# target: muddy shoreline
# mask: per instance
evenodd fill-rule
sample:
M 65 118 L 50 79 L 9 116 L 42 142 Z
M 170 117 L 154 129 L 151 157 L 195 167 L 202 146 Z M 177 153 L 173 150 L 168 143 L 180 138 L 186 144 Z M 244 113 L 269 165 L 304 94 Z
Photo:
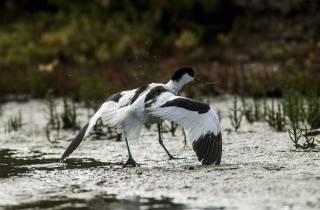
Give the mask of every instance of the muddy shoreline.
M 170 133 L 164 133 L 164 141 L 170 152 L 181 159 L 169 161 L 166 155 L 158 143 L 155 128 L 150 130 L 144 129 L 139 142 L 131 142 L 133 155 L 141 167 L 133 168 L 123 168 L 122 164 L 127 158 L 125 143 L 109 140 L 86 140 L 67 162 L 60 163 L 59 158 L 69 142 L 65 140 L 73 136 L 74 132 L 61 132 L 62 139 L 53 145 L 46 140 L 43 130 L 46 121 L 45 108 L 42 101 L 33 101 L 19 104 L 12 102 L 5 104 L 1 125 L 4 126 L 5 120 L 10 114 L 21 110 L 25 124 L 22 130 L 14 133 L 0 132 L 0 201 L 0 209 L 19 209 L 26 207 L 33 209 L 37 207 L 61 209 L 65 206 L 76 209 L 98 209 L 92 203 L 99 204 L 106 209 L 116 208 L 127 209 L 131 206 L 140 209 L 200 209 L 208 208 L 217 209 L 320 209 L 320 151 L 308 152 L 295 151 L 289 140 L 286 132 L 276 132 L 263 122 L 258 122 L 251 125 L 244 122 L 239 132 L 230 132 L 231 126 L 226 114 L 231 101 L 226 99 L 212 101 L 214 107 L 222 112 L 224 117 L 222 121 L 223 135 L 223 151 L 222 162 L 220 166 L 203 166 L 198 162 L 190 144 L 184 149 L 183 136 L 179 130 L 174 138 Z M 87 118 L 87 113 L 83 111 L 80 119 L 83 123 Z

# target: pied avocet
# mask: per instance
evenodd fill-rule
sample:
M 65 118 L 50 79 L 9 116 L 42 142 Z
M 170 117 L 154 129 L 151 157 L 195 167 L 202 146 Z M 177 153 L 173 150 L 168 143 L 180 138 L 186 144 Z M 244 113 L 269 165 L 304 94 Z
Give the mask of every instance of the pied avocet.
M 165 84 L 159 83 L 153 83 L 131 90 L 124 91 L 111 95 L 101 106 L 88 122 L 80 131 L 65 151 L 61 158 L 62 161 L 71 154 L 88 135 L 96 123 L 99 118 L 107 125 L 116 127 L 123 135 L 125 139 L 128 151 L 128 159 L 125 165 L 137 166 L 136 162 L 133 158 L 129 147 L 128 140 L 138 139 L 143 125 L 150 122 L 158 124 L 159 142 L 170 158 L 173 158 L 162 142 L 160 132 L 161 128 L 160 125 L 161 121 L 166 120 L 174 122 L 182 126 L 185 130 L 188 138 L 192 143 L 193 148 L 200 162 L 205 165 L 214 164 L 220 164 L 222 152 L 222 142 L 220 126 L 217 114 L 208 104 L 195 101 L 186 97 L 176 96 L 182 86 L 194 80 L 204 84 L 213 84 L 202 82 L 194 77 L 194 72 L 192 68 L 181 68 L 175 72 L 169 81 Z

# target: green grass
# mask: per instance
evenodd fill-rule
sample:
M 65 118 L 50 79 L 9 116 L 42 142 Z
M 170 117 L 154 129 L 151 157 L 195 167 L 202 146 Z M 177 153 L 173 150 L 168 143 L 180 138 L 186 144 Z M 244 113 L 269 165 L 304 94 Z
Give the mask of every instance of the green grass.
M 15 132 L 19 131 L 22 127 L 23 126 L 22 119 L 21 111 L 19 111 L 18 115 L 12 116 L 10 116 L 6 124 L 6 132 L 10 133 L 11 132 Z
M 0 101 L 0 116 L 2 116 L 3 112 L 3 105 Z
M 235 96 L 233 100 L 233 105 L 230 109 L 229 107 L 229 118 L 231 122 L 231 124 L 235 131 L 239 131 L 237 130 L 241 127 L 242 117 L 243 119 L 243 114 L 239 106 L 239 102 L 237 97 Z
M 252 104 L 243 98 L 241 98 L 242 105 L 242 109 L 241 111 L 243 115 L 250 124 L 254 123 L 255 119 L 254 113 L 254 109 Z
M 267 111 L 266 118 L 265 118 L 269 125 L 274 128 L 279 132 L 284 131 L 285 125 L 286 127 L 286 121 L 287 123 L 286 117 L 284 114 L 283 107 L 281 103 L 277 103 L 276 105 L 273 99 L 271 105 L 267 107 Z
M 60 117 L 62 124 L 62 128 L 65 129 L 71 129 L 76 130 L 80 127 L 79 126 L 77 119 L 77 108 L 76 104 L 73 100 L 65 98 L 63 100 L 63 111 L 60 115 Z
M 306 98 L 306 106 L 305 115 L 306 120 L 305 120 L 311 129 L 313 129 L 320 128 L 320 98 L 314 93 L 310 93 Z
M 307 127 L 306 126 L 302 129 L 297 128 L 297 125 L 291 125 L 291 127 L 289 130 L 288 128 L 288 132 L 290 139 L 293 143 L 295 148 L 299 149 L 303 149 L 306 150 L 314 148 L 316 146 L 315 142 L 315 138 L 313 137 L 308 136 L 309 131 Z
M 262 27 L 255 28 L 261 19 L 251 19 L 248 23 L 247 16 L 234 18 L 234 26 L 226 31 L 226 23 L 224 18 L 205 24 L 198 20 L 202 16 L 220 14 L 222 8 L 219 1 L 202 0 L 198 1 L 158 1 L 154 2 L 144 1 L 88 1 L 78 4 L 72 1 L 50 1 L 44 0 L 39 8 L 30 9 L 25 2 L 14 2 L 9 4 L 17 10 L 10 11 L 6 7 L 0 8 L 2 20 L 0 23 L 0 95 L 11 94 L 29 94 L 35 97 L 44 97 L 50 88 L 56 96 L 75 96 L 89 103 L 117 91 L 142 85 L 144 81 L 162 81 L 168 79 L 173 71 L 182 66 L 195 66 L 197 76 L 220 82 L 215 87 L 194 87 L 195 98 L 213 94 L 218 90 L 228 93 L 236 94 L 243 93 L 249 96 L 261 97 L 265 96 L 282 96 L 287 86 L 291 86 L 306 95 L 306 90 L 320 90 L 320 82 L 319 63 L 317 59 L 320 55 L 319 49 L 314 47 L 318 41 L 309 34 L 304 32 L 296 33 L 296 27 L 284 27 L 282 32 L 275 37 L 273 28 L 278 29 L 277 24 L 269 24 L 269 34 Z M 50 72 L 41 72 L 39 66 L 48 66 L 58 60 L 57 66 Z M 286 41 L 288 34 L 294 34 L 299 41 Z M 201 5 L 205 9 L 201 12 L 194 13 L 195 9 Z M 299 27 L 309 21 L 297 22 Z M 308 25 L 307 29 L 312 31 L 317 29 Z M 258 29 L 257 33 L 252 33 L 252 28 Z M 55 8 L 52 12 L 49 8 Z
M 282 105 L 283 107 L 284 113 L 288 118 L 289 122 L 292 124 L 298 124 L 305 121 L 304 115 L 305 111 L 305 102 L 303 96 L 298 92 L 294 90 L 290 89 L 285 92 L 284 97 L 282 101 Z

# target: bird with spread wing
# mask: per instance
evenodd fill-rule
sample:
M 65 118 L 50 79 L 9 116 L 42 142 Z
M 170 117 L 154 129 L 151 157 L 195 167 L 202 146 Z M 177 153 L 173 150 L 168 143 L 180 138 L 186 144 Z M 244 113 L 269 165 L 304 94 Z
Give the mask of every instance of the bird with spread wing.
M 146 123 L 158 123 L 159 142 L 164 149 L 171 160 L 173 157 L 163 144 L 160 133 L 161 128 L 160 125 L 163 120 L 174 122 L 182 126 L 186 130 L 187 137 L 192 144 L 194 150 L 200 162 L 205 165 L 216 164 L 220 164 L 222 152 L 222 140 L 219 120 L 217 115 L 210 105 L 203 103 L 184 97 L 176 96 L 182 86 L 192 81 L 195 81 L 206 84 L 213 84 L 202 82 L 194 77 L 194 72 L 192 68 L 181 68 L 175 72 L 169 81 L 165 84 L 159 83 L 152 83 L 133 90 L 122 91 L 109 97 L 81 130 L 70 144 L 62 156 L 61 162 L 72 153 L 89 134 L 98 120 L 101 119 L 106 125 L 115 127 L 122 133 L 126 143 L 128 151 L 128 159 L 125 165 L 136 166 L 138 165 L 132 156 L 129 145 L 128 140 L 138 139 L 142 129 Z

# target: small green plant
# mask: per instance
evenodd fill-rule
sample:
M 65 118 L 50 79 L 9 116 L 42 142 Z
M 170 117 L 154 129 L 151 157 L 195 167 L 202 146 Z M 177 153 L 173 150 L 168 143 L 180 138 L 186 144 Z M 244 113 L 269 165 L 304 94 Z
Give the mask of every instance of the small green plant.
M 283 131 L 286 125 L 286 116 L 284 115 L 283 108 L 281 104 L 277 104 L 277 110 L 275 107 L 275 103 L 272 99 L 271 107 L 268 108 L 266 120 L 270 126 L 274 128 L 278 131 Z
M 289 136 L 291 140 L 294 144 L 295 148 L 306 149 L 310 149 L 315 147 L 316 146 L 315 142 L 315 138 L 309 136 L 309 132 L 307 126 L 304 127 L 304 129 L 300 129 L 296 126 L 298 125 L 292 125 L 290 130 L 289 128 L 288 130 Z M 301 144 L 300 142 L 302 136 L 304 138 L 304 142 Z
M 313 142 L 315 142 L 315 138 L 313 137 L 308 136 L 308 130 L 306 126 L 305 127 L 303 131 L 305 133 L 303 134 L 305 141 L 303 144 L 303 149 L 306 149 L 313 148 L 317 145 Z
M 267 99 L 265 98 L 264 97 L 262 105 L 263 109 L 263 114 L 262 112 L 263 116 L 263 119 L 267 121 L 268 113 L 268 108 Z
M 3 113 L 3 105 L 0 101 L 0 117 Z
M 276 123 L 276 113 L 274 100 L 272 100 L 271 105 L 272 106 L 267 106 L 266 111 L 267 109 L 266 114 L 266 115 L 265 119 L 269 125 L 269 126 L 274 127 L 275 127 Z
M 295 147 L 295 148 L 299 148 L 302 146 L 299 143 L 300 140 L 302 135 L 302 130 L 298 129 L 297 124 L 292 124 L 291 127 L 291 129 L 288 129 L 288 132 L 289 136 Z
M 179 125 L 173 122 L 170 122 L 170 126 L 166 124 L 164 124 L 162 131 L 165 132 L 170 132 L 172 136 L 175 136 L 175 133 L 177 129 L 179 126 Z
M 10 133 L 11 131 L 15 132 L 21 129 L 23 124 L 22 123 L 22 116 L 20 110 L 18 114 L 19 115 L 13 116 L 12 116 L 8 119 L 6 127 L 6 132 Z
M 56 140 L 59 138 L 60 134 L 60 128 L 52 129 L 52 128 L 48 122 L 45 128 L 45 134 L 48 141 L 48 142 L 52 143 L 56 143 Z M 55 137 L 52 141 L 51 135 L 52 137 L 52 131 L 55 131 L 56 132 Z
M 240 108 L 238 106 L 238 100 L 236 96 L 235 95 L 233 102 L 233 106 L 234 107 L 230 108 L 229 113 L 229 118 L 231 122 L 231 124 L 235 130 L 236 132 L 240 128 L 243 116 L 243 115 Z
M 305 117 L 304 119 L 305 113 L 304 100 L 300 93 L 296 92 L 298 91 L 291 90 L 289 90 L 285 92 L 282 102 L 284 113 L 288 118 L 291 124 L 297 124 L 305 121 Z
M 243 115 L 250 124 L 254 123 L 255 120 L 254 111 L 253 105 L 247 101 L 243 98 L 241 98 L 242 104 L 242 109 L 241 111 Z
M 63 100 L 63 106 L 64 108 L 62 113 L 60 116 L 62 123 L 62 128 L 65 129 L 71 129 L 75 130 L 79 128 L 79 126 L 77 122 L 77 118 L 76 105 L 74 101 L 70 99 L 70 103 L 65 97 Z
M 279 132 L 284 130 L 286 123 L 286 118 L 283 112 L 283 109 L 281 104 L 278 104 L 278 108 L 276 114 L 275 123 L 275 127 L 278 132 L 279 130 Z
M 175 133 L 178 127 L 178 124 L 177 124 L 173 122 L 169 123 L 171 124 L 170 129 L 171 135 L 174 136 L 175 136 Z
M 262 119 L 261 106 L 261 102 L 255 99 L 253 100 L 254 114 L 254 120 L 257 121 L 261 121 Z
M 49 118 L 47 128 L 48 126 L 57 130 L 58 129 L 60 129 L 60 121 L 59 116 L 57 112 L 56 104 L 54 99 L 53 96 L 52 90 L 49 90 L 46 95 L 46 101 L 47 109 L 49 114 Z
M 183 127 L 181 127 L 183 136 L 184 136 L 184 149 L 187 145 L 187 140 L 186 133 Z
M 306 108 L 305 115 L 307 124 L 309 125 L 311 129 L 313 129 L 320 128 L 320 100 L 318 96 L 314 93 L 310 93 L 306 98 Z
M 49 115 L 47 124 L 46 125 L 45 130 L 45 134 L 47 139 L 50 143 L 54 143 L 55 141 L 51 139 L 51 134 L 53 130 L 56 132 L 56 136 L 55 139 L 59 137 L 61 126 L 61 124 L 58 112 L 57 111 L 57 107 L 53 94 L 52 90 L 49 90 L 46 94 L 45 101 L 46 99 L 47 111 L 48 115 Z
M 76 105 L 74 101 L 66 99 L 65 97 L 63 100 L 63 109 L 62 113 L 58 113 L 57 109 L 57 105 L 52 93 L 52 91 L 48 91 L 46 95 L 46 102 L 48 114 L 48 121 L 45 128 L 45 132 L 47 139 L 50 142 L 54 144 L 55 140 L 51 140 L 51 136 L 52 130 L 56 131 L 56 135 L 55 139 L 59 138 L 60 130 L 63 129 L 71 129 L 75 130 L 79 128 L 79 126 L 77 122 L 77 118 Z

